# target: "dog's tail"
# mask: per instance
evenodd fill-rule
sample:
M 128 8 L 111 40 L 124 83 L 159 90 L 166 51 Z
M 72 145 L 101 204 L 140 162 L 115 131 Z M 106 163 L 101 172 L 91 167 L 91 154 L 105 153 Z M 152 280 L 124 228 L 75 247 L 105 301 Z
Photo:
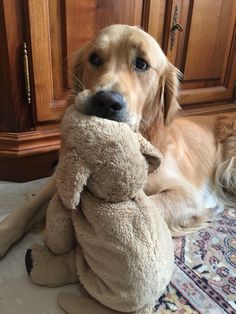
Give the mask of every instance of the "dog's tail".
M 124 314 L 124 312 L 116 311 L 106 307 L 91 297 L 89 296 L 77 296 L 65 293 L 60 293 L 58 296 L 57 301 L 59 305 L 63 310 L 65 313 L 70 314 Z M 128 312 L 131 314 L 150 314 L 154 313 L 153 309 L 148 307 L 135 312 Z
M 222 117 L 218 119 L 217 128 L 217 138 L 219 142 L 219 159 L 216 168 L 215 176 L 216 190 L 217 195 L 224 205 L 225 207 L 236 208 L 236 121 L 231 118 L 227 117 Z

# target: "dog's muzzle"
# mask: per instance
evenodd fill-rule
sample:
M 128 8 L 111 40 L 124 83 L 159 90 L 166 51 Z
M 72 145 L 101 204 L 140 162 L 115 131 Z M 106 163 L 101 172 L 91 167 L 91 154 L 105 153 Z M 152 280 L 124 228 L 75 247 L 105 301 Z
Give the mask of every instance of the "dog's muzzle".
M 110 91 L 98 91 L 91 99 L 89 105 L 87 109 L 87 114 L 92 115 L 99 116 L 97 117 L 105 118 L 110 120 L 114 120 L 120 122 L 125 122 L 127 114 L 127 105 L 123 96 L 116 92 Z

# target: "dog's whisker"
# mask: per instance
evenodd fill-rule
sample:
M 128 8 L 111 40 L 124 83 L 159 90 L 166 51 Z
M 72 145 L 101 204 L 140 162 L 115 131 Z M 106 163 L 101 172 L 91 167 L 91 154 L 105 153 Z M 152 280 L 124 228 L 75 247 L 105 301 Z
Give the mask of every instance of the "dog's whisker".
M 146 115 L 148 114 L 142 113 L 142 122 L 143 120 L 144 124 L 146 124 L 146 126 L 150 128 L 150 127 L 154 126 L 147 121 L 150 120 L 150 116 Z
M 72 75 L 75 80 L 75 84 L 76 82 L 79 86 L 80 87 L 84 90 L 87 88 L 83 85 L 83 84 L 79 79 L 72 71 L 68 70 L 68 73 Z
M 75 90 L 71 88 L 70 91 L 74 93 L 74 94 L 78 94 L 78 90 Z
M 142 117 L 144 117 L 148 119 L 149 118 L 151 117 L 147 115 L 148 114 L 142 113 Z
M 85 89 L 84 88 L 83 86 L 82 86 L 76 82 L 75 81 L 74 85 L 73 85 L 76 90 L 77 91 L 73 93 L 77 93 L 77 94 Z
M 87 43 L 88 46 L 90 47 L 97 48 L 97 45 L 93 42 L 96 41 L 96 38 Z
M 64 62 L 71 59 L 72 60 L 74 60 L 76 55 L 76 51 L 74 51 L 68 55 L 66 57 L 65 56 L 63 60 Z
M 77 94 L 78 92 L 78 90 L 71 88 L 70 87 L 70 91 Z
M 68 94 L 68 96 L 75 96 L 77 94 L 73 93 L 69 93 L 71 94 Z
M 141 132 L 146 133 L 147 131 L 147 130 L 144 126 L 140 120 L 139 128 Z
M 148 123 L 148 122 L 143 119 L 142 119 L 140 123 L 144 124 L 146 128 L 148 128 L 152 127 L 152 125 Z
M 87 33 L 90 35 L 91 39 L 96 40 L 97 38 L 90 28 L 88 27 L 89 26 L 85 27 Z

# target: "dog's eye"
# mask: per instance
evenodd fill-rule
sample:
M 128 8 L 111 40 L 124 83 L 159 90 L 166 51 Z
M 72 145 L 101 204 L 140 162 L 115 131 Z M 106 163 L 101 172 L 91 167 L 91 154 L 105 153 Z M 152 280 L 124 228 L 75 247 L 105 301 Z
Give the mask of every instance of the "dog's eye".
M 134 62 L 134 66 L 136 70 L 141 71 L 146 71 L 149 67 L 148 63 L 142 58 L 141 57 L 137 57 Z
M 94 53 L 90 55 L 89 60 L 90 64 L 91 64 L 96 67 L 100 66 L 102 63 L 102 61 L 100 57 L 95 53 Z

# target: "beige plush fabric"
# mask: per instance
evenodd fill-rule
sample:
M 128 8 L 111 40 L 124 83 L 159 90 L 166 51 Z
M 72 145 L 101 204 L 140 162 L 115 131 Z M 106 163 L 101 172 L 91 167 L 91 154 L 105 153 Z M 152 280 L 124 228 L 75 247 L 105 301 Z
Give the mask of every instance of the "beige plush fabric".
M 168 229 L 166 225 L 155 207 L 142 192 L 138 193 L 134 200 L 114 203 L 102 203 L 100 199 L 96 197 L 90 192 L 84 192 L 81 201 L 82 210 L 73 213 L 73 222 L 76 232 L 77 239 L 80 245 L 77 247 L 76 262 L 77 269 L 80 281 L 91 295 L 100 302 L 110 308 L 124 312 L 129 312 L 138 310 L 154 304 L 166 287 L 170 279 L 172 273 L 173 261 L 172 244 Z
M 160 162 L 160 153 L 142 137 L 134 132 L 126 124 L 84 115 L 78 112 L 75 104 L 67 109 L 62 124 L 62 148 L 56 174 L 57 192 L 48 209 L 45 242 L 51 251 L 56 254 L 65 253 L 62 259 L 60 255 L 50 257 L 47 252 L 47 266 L 54 272 L 53 285 L 57 285 L 55 278 L 57 269 L 55 259 L 59 262 L 60 276 L 65 284 L 65 275 L 63 269 L 67 272 L 70 267 L 72 275 L 76 269 L 79 280 L 91 296 L 100 303 L 92 302 L 100 307 L 105 304 L 104 313 L 110 309 L 120 312 L 149 313 L 156 300 L 163 292 L 170 280 L 173 268 L 174 259 L 172 239 L 168 228 L 154 203 L 147 197 L 143 191 L 148 172 L 157 168 Z M 69 302 L 64 295 L 58 302 L 67 313 L 86 313 L 86 308 L 93 308 L 88 297 L 87 304 L 82 310 L 78 310 L 78 302 Z M 31 277 L 35 283 L 43 284 L 38 271 L 42 272 L 43 266 L 36 248 L 32 250 L 33 254 L 34 264 Z M 70 219 L 72 219 L 77 242 L 76 248 L 69 251 L 70 263 L 64 264 L 67 248 L 72 248 L 73 238 L 70 225 Z M 82 92 L 75 101 L 83 101 L 84 94 Z M 64 237 L 60 232 L 66 233 L 67 227 L 69 236 Z M 75 259 L 74 263 L 70 260 L 74 253 Z M 69 283 L 74 281 L 74 276 L 70 277 Z M 47 276 L 43 275 L 48 285 Z

